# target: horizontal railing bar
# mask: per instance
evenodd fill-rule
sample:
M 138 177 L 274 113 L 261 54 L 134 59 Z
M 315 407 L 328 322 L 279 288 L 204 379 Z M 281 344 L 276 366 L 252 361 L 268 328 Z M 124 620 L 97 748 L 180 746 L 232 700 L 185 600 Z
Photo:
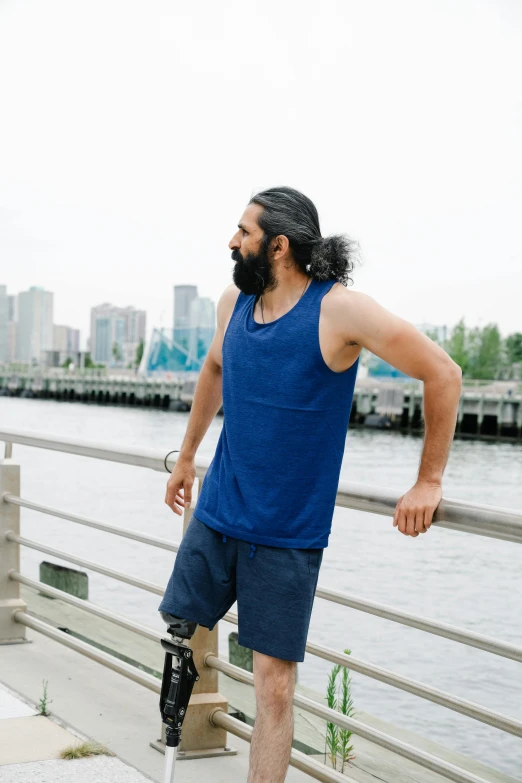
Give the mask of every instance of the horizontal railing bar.
M 497 641 L 491 637 L 479 634 L 454 626 L 396 610 L 386 605 L 373 602 L 345 593 L 331 590 L 318 585 L 316 592 L 317 597 L 395 622 L 463 644 L 474 647 L 499 656 L 522 662 L 522 648 L 502 641 Z
M 89 613 L 112 622 L 153 641 L 159 641 L 164 638 L 164 634 L 132 621 L 125 617 L 91 603 L 87 600 L 78 598 L 59 589 L 28 577 L 11 569 L 8 573 L 9 578 L 15 581 L 26 585 L 47 595 L 61 600 Z
M 479 705 L 456 698 L 439 690 L 430 688 L 414 681 L 399 676 L 389 671 L 358 660 L 352 656 L 348 656 L 312 643 L 307 643 L 307 652 L 345 666 L 358 672 L 412 693 L 476 719 L 512 734 L 522 737 L 522 724 L 512 719 L 484 708 Z M 58 598 L 90 613 L 108 620 L 155 641 L 159 641 L 162 637 L 161 633 L 140 625 L 122 616 L 97 606 L 83 599 L 79 599 L 67 593 L 11 570 L 8 574 L 10 578 L 53 597 Z M 237 624 L 237 615 L 228 612 L 226 619 L 230 622 Z
M 387 749 L 457 783 L 487 783 L 484 779 L 455 766 L 363 723 L 355 719 L 350 718 L 307 697 L 295 692 L 293 700 L 294 705 L 335 724 L 379 746 Z M 205 664 L 222 672 L 241 682 L 253 685 L 254 679 L 252 674 L 217 657 L 211 653 L 204 656 Z M 214 713 L 211 719 L 215 722 L 222 719 Z
M 471 702 L 454 697 L 449 694 L 395 674 L 390 671 L 340 653 L 334 650 L 307 642 L 306 650 L 313 654 L 336 663 L 340 662 L 347 667 L 367 676 L 436 703 L 517 736 L 522 736 L 521 724 L 510 718 L 486 709 Z M 139 580 L 124 573 L 115 571 L 67 553 L 15 535 L 8 530 L 6 538 L 62 559 L 70 561 L 89 569 L 159 595 L 163 595 L 164 591 L 160 586 Z M 224 616 L 224 620 L 237 624 L 237 615 L 229 612 Z
M 520 723 L 510 718 L 486 709 L 481 706 L 465 700 L 459 699 L 449 694 L 396 674 L 390 671 L 340 653 L 334 650 L 307 642 L 306 650 L 312 654 L 343 665 L 364 675 L 443 706 L 517 736 L 522 736 L 522 727 Z M 164 592 L 160 586 L 138 580 L 126 574 L 112 570 L 62 551 L 54 549 L 15 535 L 9 530 L 6 535 L 7 539 L 69 561 L 140 588 L 162 596 Z M 237 615 L 229 611 L 222 619 L 237 625 Z
M 396 610 L 388 606 L 361 599 L 345 593 L 331 590 L 318 585 L 316 592 L 317 597 L 411 627 L 507 658 L 522 662 L 522 648 L 505 642 L 499 642 L 489 637 L 454 626 Z M 6 502 L 77 523 L 154 546 L 169 551 L 177 552 L 180 544 L 168 540 L 149 536 L 124 528 L 103 523 L 20 498 L 5 492 L 3 497 Z
M 295 693 L 294 704 L 322 718 L 327 719 L 369 741 L 386 748 L 439 774 L 444 775 L 455 783 L 487 783 L 483 779 L 463 771 L 426 753 L 368 726 L 321 705 L 311 699 Z M 88 644 L 52 627 L 51 625 L 29 615 L 21 610 L 14 610 L 13 615 L 16 621 L 37 631 L 74 650 L 145 687 L 159 694 L 161 690 L 161 682 L 156 678 Z M 205 657 L 205 664 L 219 670 L 240 681 L 253 685 L 253 675 L 208 653 Z M 212 715 L 212 721 L 218 726 L 220 718 L 215 711 Z M 313 766 L 312 760 L 306 758 L 301 761 L 306 761 Z M 346 776 L 339 776 L 339 780 L 347 779 Z M 300 766 L 303 771 L 309 771 Z
M 446 626 L 393 610 L 387 607 L 358 599 L 351 596 L 318 587 L 315 595 L 322 598 L 375 614 L 394 621 L 464 643 L 504 657 L 518 661 L 522 661 L 522 650 L 515 646 L 500 642 L 450 626 Z M 72 562 L 94 571 L 160 595 L 164 592 L 160 586 L 145 582 L 129 575 L 109 569 L 66 552 L 48 547 L 40 543 L 21 537 L 15 536 L 9 531 L 6 536 L 9 540 L 16 541 L 21 544 Z
M 161 690 L 161 680 L 145 673 L 133 666 L 121 661 L 113 656 L 98 649 L 61 631 L 42 621 L 27 614 L 21 610 L 15 610 L 14 617 L 16 621 L 37 631 L 103 665 L 114 671 L 159 694 Z M 331 770 L 309 758 L 305 754 L 298 751 L 292 750 L 293 758 L 290 762 L 293 766 L 311 774 L 315 779 L 328 782 L 332 781 L 336 782 L 355 783 L 352 779 Z M 212 721 L 217 725 L 215 720 L 216 710 L 212 714 Z
M 136 578 L 122 572 L 113 570 L 76 556 L 72 554 L 46 546 L 38 542 L 15 535 L 12 531 L 8 531 L 5 535 L 7 540 L 16 542 L 22 545 L 50 555 L 76 564 L 88 569 L 131 585 L 152 593 L 163 596 L 165 589 L 159 586 Z
M 449 693 L 394 673 L 390 670 L 368 663 L 353 656 L 338 652 L 330 648 L 307 642 L 306 651 L 316 656 L 341 665 L 349 669 L 402 690 L 486 724 L 490 725 L 500 730 L 518 737 L 522 737 L 522 722 L 510 717 L 484 707 L 479 704 L 454 696 Z
M 446 498 L 442 499 L 432 519 L 436 526 L 522 544 L 522 514 L 514 510 Z M 165 471 L 163 451 L 140 448 L 115 446 L 86 441 L 80 441 L 63 437 L 56 438 L 46 435 L 36 435 L 29 431 L 1 428 L 0 440 L 9 443 L 15 443 L 132 465 L 150 468 L 161 472 Z M 340 481 L 336 498 L 337 506 L 388 516 L 393 516 L 400 493 L 391 488 Z M 210 463 L 200 457 L 195 465 L 197 478 L 203 479 Z M 171 454 L 166 463 L 172 467 L 176 461 Z
M 29 615 L 21 610 L 14 610 L 13 616 L 16 621 L 37 631 L 105 666 L 110 669 L 159 694 L 161 690 L 161 681 L 157 678 L 142 671 L 135 667 L 120 660 L 115 657 L 55 628 L 49 624 Z
M 290 765 L 309 775 L 312 778 L 325 783 L 357 783 L 354 779 L 333 769 L 313 759 L 308 755 L 302 752 L 292 748 L 289 761 Z M 221 708 L 217 708 L 211 713 L 210 720 L 215 726 L 220 727 L 242 739 L 251 742 L 253 728 L 247 724 L 233 717 L 227 713 Z
M 177 552 L 179 548 L 179 543 L 172 542 L 166 539 L 154 537 L 139 533 L 127 528 L 115 526 L 85 517 L 62 511 L 53 507 L 46 506 L 32 501 L 26 500 L 6 492 L 2 495 L 5 502 L 76 523 L 123 537 L 160 548 L 169 551 Z
M 522 662 L 522 648 L 503 642 L 499 642 L 489 637 L 460 628 L 396 610 L 388 606 L 361 599 L 348 594 L 317 586 L 316 593 L 317 597 L 411 627 L 507 658 Z M 136 533 L 129 529 L 113 526 L 36 503 L 5 493 L 2 498 L 7 502 L 108 532 L 170 551 L 178 552 L 179 544 L 167 540 Z
M 62 436 L 56 437 L 49 435 L 35 435 L 32 431 L 2 429 L 0 431 L 0 441 L 50 450 L 130 465 L 147 468 L 165 473 L 165 466 L 164 461 L 168 450 L 139 448 L 99 443 L 93 441 L 73 439 Z M 196 467 L 196 476 L 202 480 L 211 462 L 199 458 Z M 171 467 L 176 463 L 176 451 L 167 458 L 167 464 Z
M 433 517 L 433 521 L 437 527 L 442 527 L 453 530 L 506 540 L 517 543 L 522 543 L 522 514 L 515 510 L 447 498 L 443 497 Z M 400 493 L 392 488 L 340 481 L 336 501 L 337 506 L 388 516 L 393 516 Z
M 447 692 L 427 686 L 417 681 L 398 675 L 391 671 L 332 649 L 307 641 L 305 649 L 308 653 L 343 666 L 358 673 L 442 706 L 478 721 L 518 737 L 522 737 L 522 722 L 491 710 L 473 702 L 456 697 Z M 237 626 L 238 618 L 236 614 L 228 612 L 223 619 Z

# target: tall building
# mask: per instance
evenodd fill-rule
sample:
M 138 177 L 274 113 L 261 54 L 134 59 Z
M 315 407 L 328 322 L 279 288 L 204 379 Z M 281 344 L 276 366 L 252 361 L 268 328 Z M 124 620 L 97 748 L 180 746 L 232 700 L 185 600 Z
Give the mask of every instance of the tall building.
M 145 340 L 146 324 L 146 312 L 132 307 L 120 308 L 108 303 L 104 303 L 91 309 L 91 332 L 89 342 L 92 360 L 96 363 L 103 363 L 113 366 L 124 366 L 135 361 L 136 351 L 140 341 Z
M 8 321 L 7 328 L 7 362 L 11 363 L 16 361 L 17 328 L 18 325 L 16 321 Z
M 16 322 L 18 319 L 18 295 L 8 295 L 8 321 Z
M 9 304 L 9 298 L 7 294 L 7 287 L 4 285 L 0 285 L 0 364 L 8 361 L 9 348 L 8 341 Z
M 190 327 L 190 311 L 192 301 L 197 298 L 197 286 L 193 285 L 174 285 L 174 313 L 173 321 L 174 329 L 184 329 Z
M 54 325 L 53 330 L 53 350 L 62 353 L 71 355 L 74 353 L 78 353 L 80 349 L 80 330 L 64 325 Z
M 17 357 L 16 353 L 17 349 L 17 331 L 18 309 L 18 299 L 17 295 L 7 295 L 7 355 L 6 359 L 7 363 L 15 362 Z
M 215 330 L 215 322 L 216 318 L 214 301 L 207 297 L 197 297 L 192 300 L 190 307 L 189 326 L 189 354 L 187 364 L 189 369 L 199 369 L 203 360 L 208 352 Z
M 46 291 L 41 287 L 32 286 L 29 290 L 18 294 L 18 315 L 16 333 L 16 360 L 27 364 L 39 363 L 43 361 L 48 350 L 52 350 L 53 344 L 53 293 Z

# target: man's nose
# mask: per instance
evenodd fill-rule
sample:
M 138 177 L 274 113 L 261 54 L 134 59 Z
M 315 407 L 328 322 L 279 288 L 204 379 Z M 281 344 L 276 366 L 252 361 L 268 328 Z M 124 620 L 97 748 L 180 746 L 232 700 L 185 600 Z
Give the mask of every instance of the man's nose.
M 236 233 L 232 238 L 230 241 L 228 246 L 230 250 L 238 249 L 240 247 L 240 243 L 238 239 L 238 233 Z

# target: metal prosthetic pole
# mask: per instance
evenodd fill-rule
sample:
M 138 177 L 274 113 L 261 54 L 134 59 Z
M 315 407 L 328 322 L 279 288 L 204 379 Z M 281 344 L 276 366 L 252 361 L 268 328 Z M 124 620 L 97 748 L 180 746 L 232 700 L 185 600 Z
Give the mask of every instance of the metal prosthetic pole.
M 181 729 L 195 682 L 200 679 L 192 657 L 192 650 L 182 643 L 184 637 L 174 636 L 172 640 L 165 638 L 161 640 L 161 644 L 165 651 L 165 658 L 160 699 L 160 710 L 165 729 L 166 738 L 164 783 L 172 783 L 174 776 L 176 749 L 179 745 L 181 740 Z

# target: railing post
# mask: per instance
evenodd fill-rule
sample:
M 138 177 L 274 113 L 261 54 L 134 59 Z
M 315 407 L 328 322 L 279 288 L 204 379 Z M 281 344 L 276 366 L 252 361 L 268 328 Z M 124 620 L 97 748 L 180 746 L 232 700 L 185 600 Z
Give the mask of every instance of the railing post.
M 217 709 L 221 709 L 228 714 L 228 701 L 218 690 L 218 670 L 205 665 L 205 656 L 210 653 L 218 657 L 218 622 L 211 631 L 200 625 L 188 643 L 193 651 L 193 659 L 200 678 L 194 685 L 186 714 L 183 723 L 181 740 L 176 757 L 190 759 L 236 754 L 237 750 L 226 746 L 227 734 L 226 730 L 211 723 L 210 716 Z M 192 492 L 192 501 L 190 507 L 184 509 L 183 520 L 183 536 L 192 518 L 193 510 L 196 504 L 199 488 L 199 480 L 196 476 Z M 151 743 L 152 746 L 163 751 L 165 746 L 165 726 L 162 722 L 161 743 Z
M 6 540 L 6 534 L 8 530 L 20 536 L 20 506 L 8 503 L 3 498 L 5 492 L 20 496 L 20 465 L 12 460 L 12 444 L 5 443 L 5 456 L 0 462 L 0 644 L 21 642 L 25 641 L 25 626 L 14 621 L 14 611 L 18 609 L 27 610 L 27 605 L 20 597 L 20 583 L 10 579 L 9 574 L 10 570 L 20 571 L 20 549 L 19 544 Z

